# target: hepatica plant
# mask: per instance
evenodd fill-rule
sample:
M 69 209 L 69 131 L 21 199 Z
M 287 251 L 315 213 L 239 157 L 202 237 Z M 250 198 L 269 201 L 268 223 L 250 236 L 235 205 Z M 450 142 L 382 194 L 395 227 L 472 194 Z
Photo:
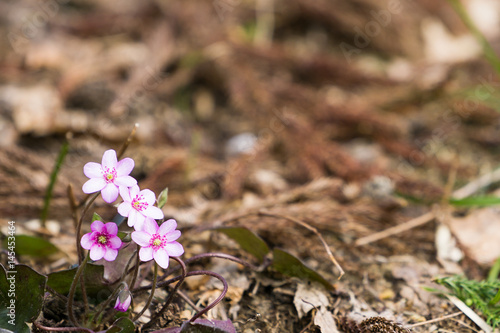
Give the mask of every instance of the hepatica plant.
M 101 163 L 89 162 L 84 165 L 83 172 L 89 179 L 82 185 L 82 191 L 89 195 L 81 205 L 83 211 L 78 215 L 74 207 L 74 215 L 76 227 L 76 243 L 79 263 L 78 267 L 49 277 L 48 285 L 53 285 L 50 292 L 67 302 L 67 313 L 71 326 L 63 327 L 50 327 L 39 321 L 32 322 L 38 329 L 48 331 L 120 332 L 134 332 L 139 324 L 146 328 L 153 327 L 161 316 L 165 313 L 186 277 L 198 275 L 209 275 L 222 281 L 224 287 L 220 297 L 203 309 L 193 308 L 198 312 L 180 328 L 172 328 L 173 332 L 187 332 L 197 325 L 204 329 L 208 327 L 217 328 L 221 332 L 235 332 L 231 322 L 206 321 L 198 318 L 220 302 L 227 292 L 227 284 L 223 277 L 211 271 L 187 271 L 186 264 L 180 257 L 184 254 L 184 247 L 180 241 L 181 231 L 177 230 L 177 221 L 173 219 L 164 220 L 162 208 L 166 201 L 166 191 L 162 192 L 158 201 L 154 192 L 149 189 L 140 189 L 136 180 L 131 175 L 135 165 L 134 160 L 130 158 L 120 159 L 115 150 L 108 150 L 103 153 Z M 107 204 L 115 204 L 117 211 L 127 223 L 122 225 L 101 217 L 95 213 L 91 221 L 85 221 L 86 214 L 93 203 L 100 195 Z M 156 306 L 150 307 L 156 290 L 174 283 L 167 298 Z M 205 253 L 192 258 L 188 262 L 192 262 L 209 257 L 219 257 L 239 262 L 248 265 L 239 259 L 228 255 Z M 103 271 L 107 269 L 116 273 L 112 281 L 104 279 Z M 66 289 L 57 282 L 69 275 L 72 279 Z M 145 281 L 152 275 L 152 284 L 144 286 Z M 107 291 L 105 299 L 97 297 L 102 291 Z M 147 319 L 142 319 L 143 314 L 149 309 L 150 313 Z M 75 201 L 71 207 L 80 206 Z M 82 229 L 86 229 L 90 231 L 82 234 Z M 171 265 L 172 259 L 176 264 Z

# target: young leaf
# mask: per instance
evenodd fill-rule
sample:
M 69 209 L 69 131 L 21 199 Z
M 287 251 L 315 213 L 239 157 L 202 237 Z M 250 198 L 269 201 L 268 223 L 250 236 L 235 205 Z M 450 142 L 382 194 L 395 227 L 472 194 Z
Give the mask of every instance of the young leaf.
M 265 242 L 258 236 L 247 228 L 239 227 L 220 227 L 218 228 L 214 228 L 213 230 L 223 233 L 237 242 L 241 247 L 244 250 L 255 256 L 258 260 L 262 262 L 265 256 L 269 252 L 269 248 Z
M 107 299 L 111 292 L 111 288 L 103 276 L 104 266 L 88 263 L 84 271 L 84 279 L 86 291 L 90 302 L 95 303 L 100 303 Z M 78 267 L 48 274 L 48 285 L 57 292 L 63 295 L 67 295 Z M 81 289 L 77 287 L 76 294 L 76 298 L 81 298 Z
M 92 221 L 90 222 L 93 222 L 97 220 L 100 221 L 104 222 L 103 218 L 97 213 L 95 211 L 93 214 Z
M 231 321 L 229 320 L 224 321 L 220 320 L 197 319 L 192 323 L 186 322 L 180 327 L 169 328 L 155 331 L 150 333 L 237 333 Z
M 58 252 L 60 250 L 58 248 L 48 241 L 42 238 L 34 236 L 22 235 L 15 236 L 16 252 L 17 255 L 27 255 L 35 257 L 46 257 L 53 254 Z M 5 238 L 3 242 L 3 247 L 7 249 L 7 238 Z
M 157 202 L 158 202 L 158 206 L 160 209 L 164 207 L 164 206 L 167 202 L 168 198 L 168 187 L 167 187 L 159 194 Z
M 273 262 L 272 266 L 279 272 L 285 275 L 302 279 L 307 279 L 312 281 L 316 281 L 324 285 L 327 289 L 331 290 L 334 289 L 332 285 L 317 272 L 309 268 L 302 263 L 299 259 L 285 251 L 278 249 L 274 249 L 273 254 Z
M 30 267 L 26 265 L 16 265 L 7 273 L 4 266 L 0 264 L 0 327 L 11 328 L 17 333 L 29 333 L 31 329 L 24 323 L 29 322 L 37 318 L 42 308 L 44 293 L 47 280 L 47 276 L 42 275 L 35 271 Z

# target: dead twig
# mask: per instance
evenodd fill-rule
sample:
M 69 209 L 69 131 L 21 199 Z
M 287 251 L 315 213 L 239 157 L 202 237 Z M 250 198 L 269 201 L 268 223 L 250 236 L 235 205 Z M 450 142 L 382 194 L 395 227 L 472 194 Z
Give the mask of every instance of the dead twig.
M 339 271 L 339 275 L 338 280 L 346 273 L 344 271 L 333 255 L 328 245 L 317 229 L 302 221 L 290 216 L 273 213 L 261 210 L 258 213 L 258 215 L 284 219 L 299 225 L 311 231 L 319 238 L 323 245 L 330 259 Z

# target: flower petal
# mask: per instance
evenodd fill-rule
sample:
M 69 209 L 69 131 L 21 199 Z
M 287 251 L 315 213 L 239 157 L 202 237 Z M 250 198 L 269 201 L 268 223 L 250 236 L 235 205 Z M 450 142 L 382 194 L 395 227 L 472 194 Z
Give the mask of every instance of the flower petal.
M 156 221 L 152 219 L 149 218 L 145 220 L 144 225 L 144 231 L 150 234 L 151 235 L 156 234 L 158 230 L 158 225 Z
M 130 202 L 123 202 L 118 206 L 118 210 L 117 208 L 119 214 L 125 217 L 128 217 L 131 210 L 132 210 L 132 206 L 131 206 Z
M 176 242 L 169 242 L 171 243 L 167 243 L 164 247 L 164 251 L 165 249 L 169 255 L 172 256 L 176 257 L 181 255 L 184 253 L 184 249 L 182 245 L 180 243 Z
M 166 235 L 166 241 L 168 242 L 172 242 L 176 240 L 181 236 L 181 232 L 178 230 L 174 230 L 167 234 Z
M 137 222 L 137 218 L 140 213 L 136 211 L 138 210 L 132 209 L 131 209 L 128 216 L 128 221 L 127 223 L 129 227 L 130 227 L 134 226 Z
M 117 224 L 113 222 L 109 222 L 104 225 L 104 228 L 108 234 L 117 236 L 118 229 Z
M 105 228 L 104 227 L 104 223 L 102 221 L 96 220 L 91 224 L 91 229 L 92 231 L 101 233 L 103 232 Z
M 131 235 L 132 240 L 140 246 L 142 247 L 146 247 L 149 246 L 149 243 L 151 239 L 151 235 L 146 232 L 142 231 L 133 231 Z
M 138 224 L 139 225 L 144 225 L 144 223 L 146 219 L 146 217 L 141 213 L 136 211 L 137 213 L 136 212 L 136 217 L 134 225 Z
M 117 164 L 117 158 L 116 151 L 112 149 L 105 151 L 102 158 L 102 167 L 104 168 L 108 167 L 107 168 L 113 169 L 111 168 L 116 168 Z
M 104 257 L 103 258 L 107 261 L 114 261 L 116 259 L 118 252 L 118 250 L 110 248 L 107 248 L 105 251 Z
M 120 238 L 116 236 L 113 236 L 108 239 L 108 248 L 114 249 L 118 249 L 121 247 L 122 243 L 122 242 Z
M 153 257 L 157 264 L 164 269 L 168 268 L 169 264 L 169 257 L 168 252 L 164 249 L 158 249 L 158 250 L 153 252 Z
M 107 184 L 104 178 L 93 178 L 89 180 L 82 186 L 82 191 L 87 194 L 97 192 L 102 190 L 106 185 Z
M 115 184 L 119 186 L 130 187 L 131 187 L 137 184 L 137 180 L 134 178 L 130 176 L 118 176 L 114 181 Z
M 102 178 L 103 176 L 102 168 L 100 164 L 93 162 L 89 162 L 84 165 L 83 173 L 89 178 Z
M 136 183 L 133 187 L 132 185 L 129 189 L 130 191 L 130 196 L 131 200 L 130 200 L 131 202 L 133 198 L 135 198 L 140 191 L 140 189 L 138 185 Z
M 140 195 L 144 196 L 144 201 L 149 204 L 147 205 L 152 205 L 155 203 L 156 199 L 154 192 L 148 189 L 145 189 L 140 192 Z
M 113 184 L 111 183 L 109 183 L 101 190 L 101 194 L 104 201 L 108 203 L 112 203 L 113 202 L 117 199 L 119 192 L 118 188 Z
M 121 160 L 117 163 L 116 169 L 118 177 L 125 176 L 129 175 L 133 169 L 135 164 L 133 159 L 129 158 L 125 158 Z
M 98 246 L 100 245 L 94 244 L 90 250 L 90 258 L 95 261 L 102 259 L 104 257 L 105 251 L 104 247 Z
M 133 226 L 136 231 L 143 231 L 144 227 L 144 222 L 146 221 L 139 222 L 141 221 L 136 220 L 136 222 Z
M 163 212 L 160 208 L 153 206 L 149 206 L 142 212 L 144 215 L 154 219 L 161 219 L 164 217 L 164 213 Z
M 119 186 L 119 191 L 120 195 L 124 201 L 125 202 L 129 202 L 129 204 L 132 200 L 130 194 L 130 189 L 126 187 L 121 186 L 120 188 Z
M 153 259 L 153 249 L 150 247 L 142 247 L 139 251 L 139 256 L 141 261 L 149 261 Z
M 172 219 L 169 219 L 161 224 L 159 229 L 158 232 L 159 234 L 164 235 L 176 229 L 177 225 L 177 224 L 176 220 Z
M 94 244 L 93 239 L 93 233 L 88 233 L 84 235 L 83 236 L 80 243 L 83 249 L 89 250 L 92 246 Z

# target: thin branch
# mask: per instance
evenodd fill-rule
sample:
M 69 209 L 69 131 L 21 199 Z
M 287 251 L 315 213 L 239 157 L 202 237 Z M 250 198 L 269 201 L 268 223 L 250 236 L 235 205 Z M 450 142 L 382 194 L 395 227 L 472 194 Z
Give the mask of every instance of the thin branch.
M 277 214 L 265 211 L 260 210 L 257 215 L 285 219 L 289 221 L 299 225 L 311 231 L 319 238 L 325 249 L 330 259 L 339 271 L 339 275 L 338 279 L 341 279 L 345 272 L 335 258 L 328 245 L 317 229 L 302 221 L 293 217 L 285 215 Z

